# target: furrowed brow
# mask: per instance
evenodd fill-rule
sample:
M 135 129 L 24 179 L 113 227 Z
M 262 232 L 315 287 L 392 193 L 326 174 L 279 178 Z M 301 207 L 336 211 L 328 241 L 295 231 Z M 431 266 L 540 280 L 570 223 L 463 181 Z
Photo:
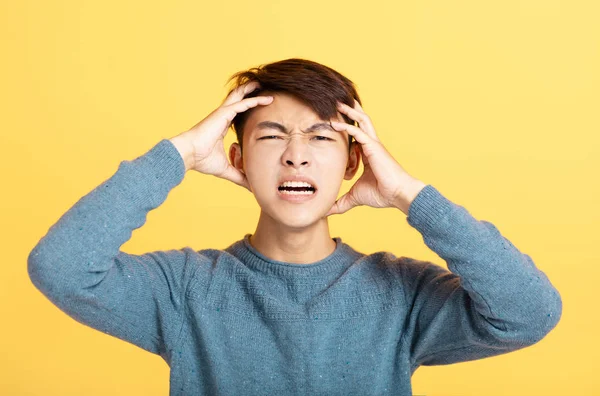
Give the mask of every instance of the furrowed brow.
M 325 122 L 320 122 L 322 123 L 317 123 L 308 128 L 303 132 L 305 133 L 309 133 L 314 131 L 319 130 L 325 129 L 333 132 L 337 132 L 330 124 Z
M 270 128 L 273 129 L 277 129 L 283 133 L 289 134 L 289 131 L 283 125 L 276 122 L 270 121 L 263 121 L 257 124 L 257 129 L 266 129 Z M 337 132 L 329 123 L 325 122 L 321 122 L 313 125 L 302 132 L 305 133 L 311 133 L 315 131 L 325 129 L 333 132 Z

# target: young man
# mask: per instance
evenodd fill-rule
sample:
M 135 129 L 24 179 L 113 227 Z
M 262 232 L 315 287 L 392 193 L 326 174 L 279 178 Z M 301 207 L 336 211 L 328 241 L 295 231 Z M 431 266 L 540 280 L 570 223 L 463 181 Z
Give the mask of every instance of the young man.
M 218 108 L 185 133 L 161 141 L 141 157 L 121 163 L 116 173 L 81 199 L 65 213 L 33 249 L 27 262 L 31 281 L 51 301 L 75 320 L 161 356 L 171 366 L 170 395 L 306 395 L 310 394 L 411 395 L 411 376 L 419 366 L 447 364 L 499 355 L 535 344 L 556 326 L 562 313 L 562 299 L 547 277 L 488 221 L 474 219 L 465 208 L 446 199 L 436 188 L 408 174 L 382 144 L 349 79 L 322 65 L 307 60 L 288 59 L 237 75 L 237 85 Z M 224 249 L 194 250 L 188 247 L 133 255 L 118 250 L 144 222 L 148 212 L 160 206 L 189 169 L 223 178 L 252 191 L 262 211 L 255 231 Z M 344 213 L 357 205 L 397 208 L 406 215 L 407 223 L 422 234 L 425 244 L 447 262 L 450 271 L 432 263 L 382 252 L 362 254 L 329 233 L 327 216 Z M 335 201 L 343 179 L 353 179 L 362 157 L 365 170 L 347 194 Z M 222 140 L 232 124 L 238 137 L 226 157 Z

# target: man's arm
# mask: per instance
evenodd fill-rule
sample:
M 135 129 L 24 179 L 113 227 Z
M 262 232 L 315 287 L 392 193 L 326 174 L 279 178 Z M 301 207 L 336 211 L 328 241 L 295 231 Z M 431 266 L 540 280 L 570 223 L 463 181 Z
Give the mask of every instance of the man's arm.
M 167 358 L 165 344 L 175 338 L 182 319 L 183 294 L 192 270 L 188 259 L 191 252 L 184 249 L 133 255 L 118 250 L 130 238 L 133 230 L 139 228 L 145 223 L 148 212 L 162 204 L 171 190 L 183 180 L 185 170 L 182 158 L 172 143 L 165 138 L 145 154 L 131 161 L 123 161 L 115 174 L 83 197 L 58 220 L 32 250 L 28 258 L 28 273 L 33 284 L 60 309 L 79 322 Z
M 493 224 L 484 220 L 478 221 L 462 206 L 452 203 L 431 185 L 426 185 L 410 203 L 407 222 L 421 233 L 426 244 L 446 262 L 450 271 L 432 263 L 401 257 L 400 279 L 406 286 L 408 302 L 412 306 L 407 328 L 411 331 L 403 335 L 403 340 L 410 347 L 413 370 L 420 365 L 446 364 L 477 359 L 505 353 L 531 345 L 539 341 L 556 326 L 562 314 L 562 299 L 545 274 L 536 267 L 530 256 L 522 253 L 508 240 L 504 238 Z
M 522 253 L 489 222 L 476 220 L 464 208 L 449 201 L 432 186 L 423 184 L 407 172 L 385 148 L 377 134 L 370 118 L 356 99 L 353 106 L 338 102 L 338 110 L 357 122 L 358 126 L 343 122 L 330 121 L 337 131 L 347 131 L 359 143 L 365 171 L 348 192 L 338 199 L 326 215 L 341 214 L 356 206 L 396 207 L 406 214 L 408 223 L 422 234 L 426 245 L 447 262 L 450 272 L 435 264 L 404 258 L 399 259 L 400 280 L 405 284 L 406 297 L 411 309 L 408 322 L 403 329 L 401 346 L 410 348 L 413 369 L 422 364 L 442 364 L 475 359 L 511 351 L 537 342 L 556 325 L 562 312 L 562 302 L 560 296 L 543 272 L 536 268 L 530 257 Z

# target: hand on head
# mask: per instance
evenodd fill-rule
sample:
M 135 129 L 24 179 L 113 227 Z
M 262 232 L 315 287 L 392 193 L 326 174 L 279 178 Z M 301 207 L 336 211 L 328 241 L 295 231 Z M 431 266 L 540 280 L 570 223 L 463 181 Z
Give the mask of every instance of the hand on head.
M 268 105 L 274 99 L 270 96 L 258 96 L 244 99 L 244 96 L 260 87 L 258 82 L 252 81 L 237 88 L 231 92 L 222 104 L 201 121 L 185 132 L 170 139 L 177 146 L 182 148 L 180 152 L 186 161 L 186 170 L 192 169 L 202 173 L 216 176 L 233 182 L 251 191 L 247 179 L 244 174 L 231 165 L 226 154 L 223 141 L 236 115 L 259 105 Z

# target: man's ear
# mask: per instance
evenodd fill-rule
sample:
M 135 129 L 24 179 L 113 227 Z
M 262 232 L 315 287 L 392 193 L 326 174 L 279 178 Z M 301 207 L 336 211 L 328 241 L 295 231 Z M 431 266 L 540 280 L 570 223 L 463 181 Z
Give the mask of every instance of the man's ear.
M 239 143 L 235 142 L 230 146 L 229 153 L 229 159 L 231 164 L 238 170 L 244 174 L 243 165 L 242 151 L 240 146 Z
M 360 152 L 360 145 L 357 141 L 353 141 L 351 144 L 349 156 L 345 174 L 344 177 L 345 180 L 351 180 L 355 175 L 359 167 L 361 155 Z

